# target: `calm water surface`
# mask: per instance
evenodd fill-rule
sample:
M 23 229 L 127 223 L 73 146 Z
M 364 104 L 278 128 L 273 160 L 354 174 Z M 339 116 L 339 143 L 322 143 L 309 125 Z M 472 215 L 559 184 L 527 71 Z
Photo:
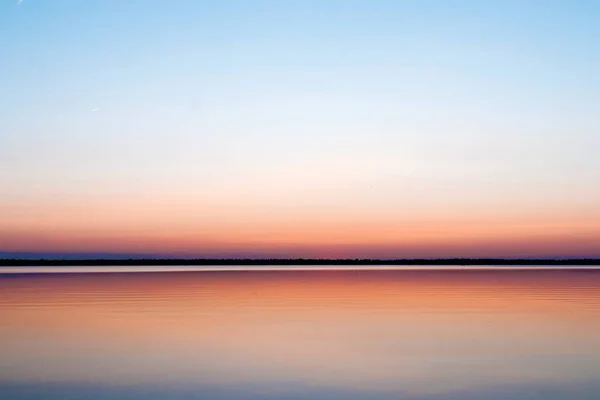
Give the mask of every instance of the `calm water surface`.
M 149 272 L 68 274 L 60 273 L 0 274 L 0 399 L 120 400 L 197 399 L 247 400 L 278 399 L 345 399 L 555 400 L 600 399 L 600 270 L 500 270 L 255 271 Z

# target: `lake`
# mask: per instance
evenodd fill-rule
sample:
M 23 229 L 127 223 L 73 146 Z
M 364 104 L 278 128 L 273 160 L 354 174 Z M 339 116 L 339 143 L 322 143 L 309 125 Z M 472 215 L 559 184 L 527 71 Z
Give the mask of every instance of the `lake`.
M 600 399 L 600 269 L 536 268 L 459 268 L 307 269 L 199 270 L 104 268 L 89 269 L 69 267 L 62 269 L 3 268 L 0 272 L 0 400 L 76 399 L 147 400 L 182 399 L 261 400 L 311 399 L 428 400 L 555 400 Z

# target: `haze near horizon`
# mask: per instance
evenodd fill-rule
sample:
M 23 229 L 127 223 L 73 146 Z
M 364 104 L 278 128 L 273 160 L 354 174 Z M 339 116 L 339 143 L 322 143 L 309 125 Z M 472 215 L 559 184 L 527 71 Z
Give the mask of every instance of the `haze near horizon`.
M 0 219 L 0 254 L 89 254 L 160 255 L 174 257 L 439 258 L 444 257 L 600 257 L 600 113 L 600 3 L 589 1 L 353 1 L 158 1 L 68 0 L 52 2 L 30 1 L 0 3 Z

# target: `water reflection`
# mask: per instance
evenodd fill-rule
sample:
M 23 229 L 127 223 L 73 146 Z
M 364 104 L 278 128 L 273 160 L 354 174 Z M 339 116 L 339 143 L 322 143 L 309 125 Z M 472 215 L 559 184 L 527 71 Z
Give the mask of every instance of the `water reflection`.
M 600 384 L 596 383 L 600 366 L 600 271 L 502 271 L 372 271 L 206 272 L 103 274 L 0 275 L 0 397 L 19 399 L 64 398 L 109 399 L 219 398 L 226 399 L 482 399 L 600 399 Z

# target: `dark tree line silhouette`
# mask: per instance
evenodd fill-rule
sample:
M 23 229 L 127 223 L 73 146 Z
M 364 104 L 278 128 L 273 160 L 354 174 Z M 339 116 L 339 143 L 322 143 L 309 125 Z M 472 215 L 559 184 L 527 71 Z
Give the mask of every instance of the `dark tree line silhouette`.
M 0 259 L 0 266 L 164 266 L 168 265 L 187 266 L 231 266 L 276 265 L 280 266 L 291 265 L 385 265 L 446 266 L 506 266 L 510 265 L 519 266 L 523 265 L 552 266 L 558 265 L 571 266 L 589 266 L 600 265 L 600 259 L 509 259 L 487 258 L 458 258 L 436 259 L 310 259 L 303 258 L 291 259 L 268 258 L 264 259 L 244 259 L 240 258 L 224 259 L 211 259 L 207 258 L 191 259 L 181 259 L 155 258 L 153 259 L 52 259 Z

